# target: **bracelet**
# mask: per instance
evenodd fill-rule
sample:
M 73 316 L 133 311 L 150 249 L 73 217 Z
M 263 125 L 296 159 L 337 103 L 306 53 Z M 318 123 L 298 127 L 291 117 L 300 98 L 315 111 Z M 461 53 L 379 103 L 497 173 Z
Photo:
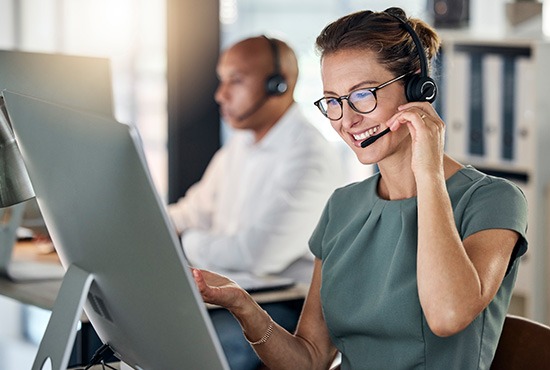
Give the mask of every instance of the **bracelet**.
M 270 323 L 266 331 L 262 337 L 257 341 L 253 342 L 248 339 L 245 333 L 245 338 L 248 342 L 250 344 L 254 346 L 255 345 L 259 345 L 267 342 L 271 335 L 272 335 L 274 328 L 274 323 L 272 319 L 270 319 Z

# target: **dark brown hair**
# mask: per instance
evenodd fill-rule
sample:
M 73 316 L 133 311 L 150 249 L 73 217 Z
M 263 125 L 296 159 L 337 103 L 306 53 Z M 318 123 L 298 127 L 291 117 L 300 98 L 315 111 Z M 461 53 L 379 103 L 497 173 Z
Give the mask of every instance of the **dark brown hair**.
M 393 7 L 381 12 L 374 12 L 369 10 L 357 12 L 347 15 L 327 25 L 316 39 L 316 46 L 322 57 L 343 50 L 355 49 L 362 50 L 372 50 L 377 56 L 378 62 L 382 64 L 396 76 L 409 72 L 415 72 L 420 69 L 420 61 L 414 40 L 394 15 L 407 22 L 416 32 L 424 48 L 428 63 L 438 52 L 440 45 L 440 39 L 434 29 L 422 20 L 415 18 L 408 18 L 401 8 Z

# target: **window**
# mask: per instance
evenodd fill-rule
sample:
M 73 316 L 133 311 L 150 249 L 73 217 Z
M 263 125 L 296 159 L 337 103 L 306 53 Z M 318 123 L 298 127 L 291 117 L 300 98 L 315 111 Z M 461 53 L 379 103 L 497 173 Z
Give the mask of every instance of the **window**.
M 166 94 L 166 41 L 165 1 L 135 0 L 0 0 L 0 48 L 37 52 L 74 54 L 109 58 L 111 62 L 115 111 L 116 119 L 122 122 L 134 124 L 139 128 L 144 144 L 144 149 L 155 184 L 161 196 L 165 198 L 167 193 L 167 162 L 166 139 L 167 131 Z

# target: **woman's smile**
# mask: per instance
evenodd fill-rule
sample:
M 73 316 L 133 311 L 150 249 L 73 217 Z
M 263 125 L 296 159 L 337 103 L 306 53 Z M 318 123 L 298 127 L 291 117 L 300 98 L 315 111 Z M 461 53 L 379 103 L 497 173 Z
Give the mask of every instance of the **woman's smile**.
M 373 127 L 372 127 L 362 132 L 354 134 L 351 134 L 354 139 L 354 140 L 359 141 L 365 140 L 366 139 L 377 133 L 379 131 L 380 125 L 378 125 Z

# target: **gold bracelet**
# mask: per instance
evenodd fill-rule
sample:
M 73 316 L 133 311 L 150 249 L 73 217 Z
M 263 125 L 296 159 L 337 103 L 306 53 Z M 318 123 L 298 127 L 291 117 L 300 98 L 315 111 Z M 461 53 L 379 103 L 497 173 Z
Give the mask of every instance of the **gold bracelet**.
M 245 338 L 248 342 L 250 344 L 254 346 L 255 345 L 259 345 L 265 343 L 266 343 L 272 334 L 274 329 L 274 323 L 272 319 L 270 319 L 270 323 L 264 335 L 257 341 L 253 342 L 248 339 L 245 333 Z

